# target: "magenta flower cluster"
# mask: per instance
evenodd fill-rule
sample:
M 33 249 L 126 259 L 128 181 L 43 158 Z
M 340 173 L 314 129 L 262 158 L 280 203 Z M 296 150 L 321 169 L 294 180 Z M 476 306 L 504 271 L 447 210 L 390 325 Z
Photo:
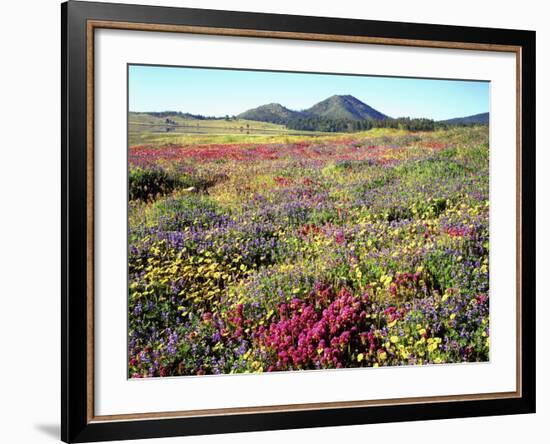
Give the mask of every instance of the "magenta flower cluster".
M 350 356 L 366 348 L 376 349 L 376 339 L 373 333 L 368 331 L 367 314 L 369 297 L 366 293 L 359 298 L 353 296 L 346 288 L 342 288 L 338 294 L 334 296 L 331 287 L 314 294 L 315 303 L 294 298 L 287 304 L 281 304 L 279 311 L 280 320 L 270 325 L 268 329 L 261 327 L 259 331 L 264 347 L 273 351 L 277 362 L 267 370 L 284 370 L 304 368 L 343 368 Z M 321 310 L 315 306 L 331 300 L 327 307 Z

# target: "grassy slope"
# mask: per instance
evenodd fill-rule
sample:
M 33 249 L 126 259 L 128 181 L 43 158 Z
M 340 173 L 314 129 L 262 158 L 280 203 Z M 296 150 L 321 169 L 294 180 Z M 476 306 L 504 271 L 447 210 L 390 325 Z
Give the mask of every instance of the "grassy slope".
M 217 134 L 213 133 L 203 134 L 152 133 L 148 131 L 138 135 L 134 134 L 129 135 L 130 146 L 143 145 L 148 145 L 152 147 L 159 147 L 170 144 L 183 145 L 192 145 L 213 144 L 236 143 L 246 144 L 249 143 L 275 143 L 279 144 L 294 143 L 300 142 L 305 140 L 317 142 L 324 141 L 329 142 L 351 137 L 361 139 L 365 138 L 372 139 L 382 139 L 380 143 L 386 143 L 385 139 L 400 136 L 404 136 L 409 133 L 404 130 L 381 128 L 376 128 L 368 131 L 353 133 L 321 133 L 309 132 L 306 136 L 304 132 L 293 132 L 244 134 L 240 133 L 226 134 Z M 432 135 L 437 134 L 433 131 Z
M 129 113 L 129 142 L 130 146 L 142 144 L 152 145 L 179 144 L 228 143 L 242 143 L 257 142 L 261 143 L 274 142 L 290 142 L 295 141 L 296 137 L 311 136 L 318 136 L 328 133 L 289 130 L 285 126 L 266 122 L 253 121 L 241 119 L 233 120 L 218 119 L 214 120 L 201 120 L 187 119 L 177 116 L 171 116 L 170 119 L 174 121 L 176 125 L 173 131 L 169 133 L 162 131 L 168 126 L 165 122 L 166 118 L 156 117 L 147 114 L 137 113 Z
M 232 128 L 249 125 L 250 129 L 261 130 L 259 129 L 270 130 L 285 130 L 284 125 L 278 125 L 266 122 L 251 121 L 242 119 L 232 120 L 219 119 L 213 120 L 205 120 L 189 119 L 179 116 L 169 116 L 170 120 L 174 121 L 177 126 L 190 127 L 200 126 L 199 127 L 223 129 L 226 128 Z M 135 125 L 158 125 L 166 128 L 166 118 L 152 116 L 148 114 L 129 112 L 129 123 Z

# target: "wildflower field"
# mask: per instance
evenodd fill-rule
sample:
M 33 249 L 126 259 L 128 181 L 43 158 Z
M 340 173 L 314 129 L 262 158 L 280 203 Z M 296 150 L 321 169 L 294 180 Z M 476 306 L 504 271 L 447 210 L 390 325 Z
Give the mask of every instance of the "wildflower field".
M 185 143 L 161 140 L 129 146 L 128 318 L 128 376 L 132 378 L 472 362 L 489 360 L 489 138 L 487 125 L 421 132 L 379 128 L 359 133 L 307 136 L 234 137 L 229 144 L 186 138 Z

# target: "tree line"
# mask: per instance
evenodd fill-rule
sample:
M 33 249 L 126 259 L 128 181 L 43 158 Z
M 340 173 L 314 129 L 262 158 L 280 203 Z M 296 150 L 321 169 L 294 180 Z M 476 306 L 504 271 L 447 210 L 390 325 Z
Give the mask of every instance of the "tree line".
M 220 118 L 218 117 L 206 116 L 198 114 L 194 114 L 177 111 L 165 111 L 161 112 L 150 112 L 144 113 L 154 117 L 164 118 L 168 118 L 177 116 L 185 119 L 204 120 L 219 120 Z
M 445 123 L 423 118 L 402 118 L 375 120 L 334 119 L 323 117 L 300 117 L 287 120 L 285 123 L 288 129 L 306 131 L 333 132 L 351 132 L 364 131 L 376 128 L 387 128 L 402 129 L 410 131 L 433 131 L 439 129 L 445 129 L 451 126 L 471 126 L 474 124 L 458 124 L 450 125 Z
M 287 118 L 283 117 L 277 118 L 272 117 L 263 119 L 259 118 L 253 120 L 263 121 L 283 125 L 292 130 L 326 132 L 349 132 L 366 131 L 375 128 L 385 128 L 402 129 L 410 131 L 431 131 L 459 126 L 471 126 L 480 125 L 480 123 L 452 123 L 439 122 L 425 118 L 413 118 L 405 117 L 376 120 L 372 119 L 357 120 L 342 118 L 331 118 L 319 116 L 307 115 Z M 149 115 L 162 118 L 166 118 L 166 123 L 176 123 L 169 118 L 176 116 L 187 119 L 202 120 L 237 120 L 238 116 L 233 116 L 217 117 L 186 113 L 177 111 L 164 111 L 162 112 L 148 112 Z

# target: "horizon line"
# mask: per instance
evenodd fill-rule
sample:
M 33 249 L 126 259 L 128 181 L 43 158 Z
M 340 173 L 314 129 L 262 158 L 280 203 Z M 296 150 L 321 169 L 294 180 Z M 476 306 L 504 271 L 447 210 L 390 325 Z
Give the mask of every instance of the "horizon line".
M 207 118 L 218 118 L 223 119 L 227 117 L 236 117 L 240 114 L 259 108 L 271 105 L 278 105 L 292 112 L 303 113 L 314 106 L 327 100 L 333 97 L 350 97 L 360 102 L 375 111 L 386 116 L 388 119 L 424 119 L 436 121 L 442 121 L 451 120 L 457 118 L 463 118 L 485 114 L 490 114 L 490 111 L 484 111 L 466 115 L 452 117 L 448 119 L 443 119 L 437 120 L 427 117 L 416 117 L 404 116 L 392 117 L 374 108 L 351 94 L 332 94 L 326 98 L 313 104 L 308 108 L 301 109 L 299 110 L 290 108 L 279 102 L 275 102 L 265 103 L 245 110 L 237 114 L 215 115 L 207 115 L 200 113 L 195 113 L 188 111 L 169 109 L 158 111 L 154 111 L 150 110 L 146 111 L 137 111 L 128 109 L 128 113 L 141 113 L 145 114 L 156 113 L 177 113 L 188 114 L 194 116 L 199 116 Z M 361 120 L 370 120 L 368 119 L 358 119 Z M 251 119 L 242 119 L 246 121 Z
M 157 114 L 164 113 L 176 113 L 187 114 L 191 116 L 200 116 L 209 119 L 224 119 L 227 117 L 232 117 L 230 118 L 238 117 L 238 114 L 214 115 L 208 115 L 200 113 L 196 113 L 188 111 L 171 109 L 139 111 L 141 110 L 132 110 L 128 109 L 128 113 L 151 114 L 153 113 Z M 389 119 L 395 120 L 400 119 L 408 119 L 415 120 L 424 119 L 438 122 L 450 120 L 458 118 L 465 118 L 485 114 L 490 114 L 489 110 L 466 115 L 461 115 L 445 119 L 438 119 L 438 120 L 428 117 L 420 117 L 402 116 L 394 117 L 387 115 L 385 116 Z M 258 106 L 244 111 L 239 114 L 267 105 L 273 104 L 277 104 L 284 106 L 277 102 L 273 102 L 268 104 Z M 306 109 L 297 111 L 290 108 L 284 107 L 288 110 L 300 113 L 304 112 Z M 372 120 L 370 119 L 356 119 L 359 120 Z M 244 120 L 253 120 L 251 119 L 241 119 Z M 377 119 L 381 121 L 385 119 Z

